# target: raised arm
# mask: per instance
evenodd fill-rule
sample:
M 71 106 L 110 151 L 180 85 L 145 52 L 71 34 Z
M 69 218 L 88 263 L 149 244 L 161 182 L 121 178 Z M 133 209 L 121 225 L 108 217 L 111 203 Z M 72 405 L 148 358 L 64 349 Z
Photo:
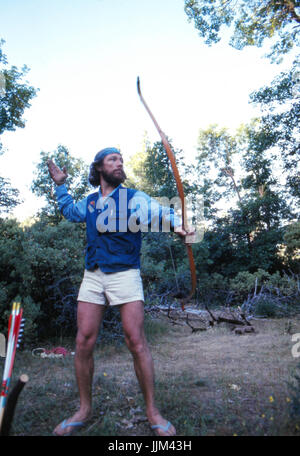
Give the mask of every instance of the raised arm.
M 59 208 L 64 217 L 68 220 L 72 222 L 85 222 L 86 218 L 86 206 L 87 202 L 86 198 L 79 202 L 75 203 L 72 197 L 68 192 L 64 184 L 68 175 L 65 167 L 61 170 L 52 160 L 48 160 L 47 164 L 50 176 L 57 186 L 55 190 L 57 200 Z

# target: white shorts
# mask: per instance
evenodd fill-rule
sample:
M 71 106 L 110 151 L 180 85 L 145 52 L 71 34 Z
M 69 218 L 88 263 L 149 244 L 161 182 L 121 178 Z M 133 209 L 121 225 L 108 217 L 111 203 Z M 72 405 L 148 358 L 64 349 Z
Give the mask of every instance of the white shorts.
M 144 301 L 143 285 L 139 269 L 131 269 L 124 271 L 114 273 L 104 274 L 99 268 L 94 271 L 85 270 L 83 279 L 79 290 L 78 301 L 93 303 L 101 305 L 106 305 L 108 300 L 109 305 L 113 306 L 135 301 Z

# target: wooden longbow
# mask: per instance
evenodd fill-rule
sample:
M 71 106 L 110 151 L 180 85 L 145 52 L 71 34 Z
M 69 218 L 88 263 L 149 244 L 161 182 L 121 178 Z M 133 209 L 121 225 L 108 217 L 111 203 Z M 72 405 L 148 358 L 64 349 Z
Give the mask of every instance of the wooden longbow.
M 177 166 L 174 154 L 169 143 L 165 134 L 161 129 L 149 108 L 142 95 L 140 85 L 140 81 L 138 76 L 137 81 L 137 89 L 140 99 L 153 122 L 161 138 L 164 147 L 171 164 L 172 169 L 173 173 L 176 183 L 178 193 L 181 201 L 182 217 L 182 226 L 187 232 L 188 230 L 186 216 L 185 198 L 184 193 L 182 182 L 180 176 Z M 181 298 L 180 299 L 182 310 L 184 310 L 184 305 L 191 299 L 195 292 L 196 288 L 196 271 L 192 248 L 190 244 L 186 243 L 187 254 L 189 259 L 189 263 L 191 275 L 191 290 L 187 297 Z

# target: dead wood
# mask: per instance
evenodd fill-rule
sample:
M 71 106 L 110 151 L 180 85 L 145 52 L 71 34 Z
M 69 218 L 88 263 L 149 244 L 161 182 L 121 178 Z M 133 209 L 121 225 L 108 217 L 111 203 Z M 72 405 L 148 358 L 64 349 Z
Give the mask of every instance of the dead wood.
M 233 333 L 236 334 L 253 333 L 255 330 L 250 321 L 246 317 L 244 313 L 239 308 L 234 311 L 227 308 L 221 311 L 220 310 L 212 312 L 206 304 L 205 306 L 207 313 L 205 315 L 188 312 L 187 310 L 183 311 L 171 308 L 170 304 L 167 309 L 160 309 L 160 311 L 165 313 L 172 325 L 177 325 L 182 326 L 187 325 L 191 330 L 194 333 L 207 330 L 221 323 L 226 323 L 231 326 Z

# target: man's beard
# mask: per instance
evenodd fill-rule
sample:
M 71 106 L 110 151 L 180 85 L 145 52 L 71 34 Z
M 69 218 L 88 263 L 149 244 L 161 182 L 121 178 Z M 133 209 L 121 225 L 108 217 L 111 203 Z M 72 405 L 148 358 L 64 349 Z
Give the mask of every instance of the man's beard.
M 119 173 L 114 172 L 110 173 L 105 172 L 107 171 L 102 170 L 101 173 L 102 176 L 105 181 L 112 186 L 115 187 L 119 186 L 119 185 L 125 181 L 127 177 L 124 171 L 122 170 L 121 169 Z

